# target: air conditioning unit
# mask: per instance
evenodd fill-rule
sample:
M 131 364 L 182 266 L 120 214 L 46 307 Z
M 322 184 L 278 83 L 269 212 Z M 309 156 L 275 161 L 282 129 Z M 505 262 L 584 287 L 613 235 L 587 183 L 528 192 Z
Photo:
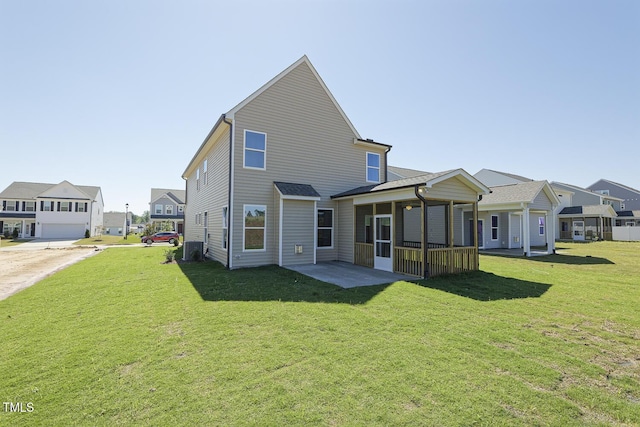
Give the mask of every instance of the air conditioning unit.
M 203 259 L 203 242 L 199 241 L 187 241 L 183 243 L 183 260 L 199 260 Z

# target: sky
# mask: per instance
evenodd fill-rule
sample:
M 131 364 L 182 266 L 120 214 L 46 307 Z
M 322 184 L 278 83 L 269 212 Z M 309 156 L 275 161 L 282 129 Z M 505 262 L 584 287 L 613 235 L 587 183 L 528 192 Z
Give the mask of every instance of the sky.
M 484 168 L 522 175 L 537 180 L 559 181 L 585 187 L 603 178 L 640 189 L 640 2 L 635 0 L 482 0 L 290 0 L 222 1 L 70 0 L 48 1 L 0 0 L 0 191 L 15 181 L 58 183 L 101 186 L 106 211 L 124 211 L 126 202 L 136 215 L 149 209 L 150 188 L 184 189 L 182 173 L 220 115 L 236 105 L 284 69 L 306 54 L 361 136 L 394 146 L 389 154 L 389 164 L 432 172 L 461 168 L 472 174 Z

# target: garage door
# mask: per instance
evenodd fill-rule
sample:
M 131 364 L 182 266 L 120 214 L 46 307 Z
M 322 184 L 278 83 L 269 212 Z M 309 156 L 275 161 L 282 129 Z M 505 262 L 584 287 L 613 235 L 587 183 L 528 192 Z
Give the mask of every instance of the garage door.
M 41 238 L 59 239 L 79 239 L 84 237 L 85 231 L 85 225 L 81 223 L 82 224 L 43 224 L 42 233 Z

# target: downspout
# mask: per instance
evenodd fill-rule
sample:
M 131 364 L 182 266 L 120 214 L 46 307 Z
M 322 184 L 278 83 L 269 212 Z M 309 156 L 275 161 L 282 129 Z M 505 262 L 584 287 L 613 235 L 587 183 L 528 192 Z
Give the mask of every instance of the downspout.
M 227 245 L 226 268 L 230 270 L 231 264 L 230 265 L 232 246 L 232 226 L 233 222 L 232 219 L 233 215 L 232 202 L 233 164 L 233 122 L 228 122 L 224 113 L 222 117 L 223 122 L 229 125 L 230 130 L 229 133 L 229 175 L 227 213 Z
M 384 177 L 384 181 L 385 183 L 388 182 L 388 153 L 391 149 L 390 145 L 386 150 L 385 153 L 385 162 Z
M 423 275 L 424 279 L 428 279 L 429 274 L 428 261 L 428 224 L 427 205 L 427 201 L 419 192 L 419 185 L 415 185 L 414 190 L 416 197 L 422 202 L 423 216 L 423 234 L 422 238 L 424 243 L 423 246 Z

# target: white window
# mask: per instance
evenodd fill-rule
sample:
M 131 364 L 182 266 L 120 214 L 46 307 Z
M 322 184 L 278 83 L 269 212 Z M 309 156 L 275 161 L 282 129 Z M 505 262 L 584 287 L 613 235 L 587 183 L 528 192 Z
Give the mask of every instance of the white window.
M 226 250 L 228 247 L 228 206 L 224 206 L 222 209 L 222 248 Z
M 207 183 L 207 176 L 208 164 L 208 160 L 205 159 L 203 165 L 203 184 L 206 185 Z
M 76 212 L 86 212 L 87 208 L 87 203 L 76 202 Z
M 317 209 L 317 248 L 333 248 L 333 209 Z
M 25 211 L 31 212 L 35 212 L 35 206 L 36 206 L 34 201 L 27 201 L 25 205 Z
M 17 202 L 13 201 L 5 201 L 4 204 L 5 205 L 4 208 L 5 211 L 17 211 L 16 205 L 17 207 Z
M 163 205 L 161 204 L 156 204 L 155 207 L 155 211 L 154 209 L 155 215 L 162 215 L 163 213 Z
M 165 211 L 167 215 L 173 215 L 173 205 L 166 205 L 165 207 Z
M 178 213 L 183 213 L 184 211 L 184 205 L 178 205 L 177 210 Z
M 545 218 L 543 217 L 538 217 L 538 223 L 539 231 L 539 235 L 542 236 L 545 234 Z
M 53 209 L 53 202 L 49 201 L 42 201 L 41 204 L 42 211 L 52 211 Z
M 496 215 L 492 215 L 491 218 L 491 240 L 498 240 L 499 236 L 498 221 L 498 216 Z
M 380 182 L 380 155 L 376 153 L 366 152 L 366 182 L 372 182 L 376 183 Z
M 625 204 L 626 203 L 622 202 L 620 204 L 620 210 L 625 210 Z
M 266 206 L 262 205 L 244 205 L 244 233 L 243 237 L 244 245 L 244 251 L 262 251 L 266 250 Z
M 200 171 L 199 167 L 196 171 L 196 189 L 199 190 L 200 188 Z
M 244 135 L 244 168 L 266 170 L 266 151 L 267 137 L 266 133 L 256 132 L 248 130 L 245 130 Z
M 60 202 L 59 201 L 60 205 L 59 211 L 66 212 L 70 212 L 71 210 L 71 203 L 73 202 Z

